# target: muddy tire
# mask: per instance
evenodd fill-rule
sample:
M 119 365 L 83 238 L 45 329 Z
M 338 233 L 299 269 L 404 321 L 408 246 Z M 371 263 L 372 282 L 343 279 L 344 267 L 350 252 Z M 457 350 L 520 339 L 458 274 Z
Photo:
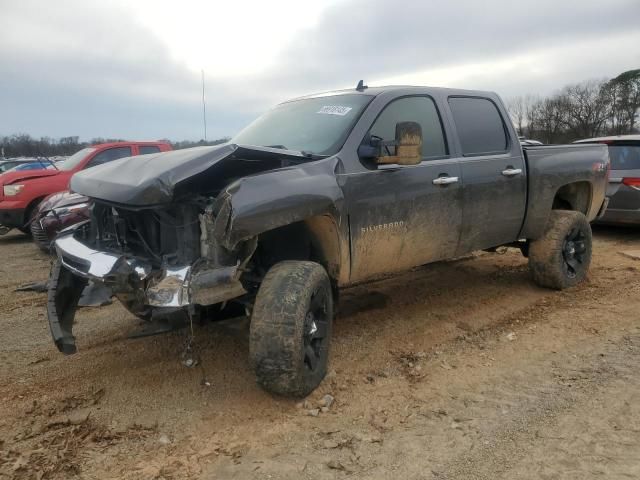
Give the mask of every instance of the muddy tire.
M 544 236 L 531 242 L 529 249 L 529 267 L 534 280 L 540 286 L 556 289 L 563 289 L 574 286 L 584 280 L 589 268 L 592 252 L 592 235 L 591 228 L 584 214 L 575 211 L 559 210 L 552 210 Z
M 250 329 L 250 360 L 260 386 L 269 392 L 281 395 L 299 397 L 306 396 L 315 389 L 326 375 L 333 316 L 333 302 L 331 286 L 325 269 L 317 263 L 306 261 L 283 261 L 273 266 L 268 272 L 259 289 L 252 315 Z

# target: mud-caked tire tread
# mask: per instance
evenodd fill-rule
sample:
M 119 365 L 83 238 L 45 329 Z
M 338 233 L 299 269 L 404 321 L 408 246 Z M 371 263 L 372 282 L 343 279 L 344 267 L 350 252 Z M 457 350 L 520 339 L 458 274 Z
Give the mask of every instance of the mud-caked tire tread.
M 550 215 L 544 235 L 540 238 L 531 242 L 528 250 L 530 272 L 536 284 L 548 288 L 562 290 L 576 285 L 585 279 L 591 262 L 592 246 L 592 235 L 591 228 L 587 219 L 583 213 L 575 211 L 563 210 L 553 210 Z M 586 248 L 584 260 L 573 276 L 568 275 L 563 260 L 563 247 L 565 239 L 573 228 L 579 228 L 585 235 L 584 243 Z
M 255 373 L 258 384 L 267 391 L 278 395 L 300 397 L 306 396 L 317 387 L 326 374 L 328 359 L 328 352 L 314 373 L 310 371 L 304 366 L 303 340 L 306 315 L 312 295 L 319 288 L 325 288 L 329 298 L 327 307 L 328 329 L 328 337 L 330 338 L 333 313 L 333 305 L 330 282 L 326 271 L 320 264 L 309 261 L 282 261 L 273 266 L 267 273 L 260 286 L 253 309 L 250 327 L 250 361 Z

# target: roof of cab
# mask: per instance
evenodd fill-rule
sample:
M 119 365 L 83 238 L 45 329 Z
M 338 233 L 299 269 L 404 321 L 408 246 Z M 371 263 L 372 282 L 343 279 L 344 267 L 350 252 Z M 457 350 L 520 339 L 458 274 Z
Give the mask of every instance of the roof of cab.
M 391 85 L 387 86 L 366 87 L 362 90 L 358 90 L 354 88 L 329 91 L 311 94 L 290 99 L 282 103 L 305 99 L 350 94 L 357 94 L 371 96 L 376 96 L 385 93 L 397 91 L 408 92 L 415 91 L 415 93 L 426 93 L 430 91 L 436 91 L 451 95 L 463 95 L 484 96 L 489 97 L 496 96 L 495 92 L 472 90 L 458 89 L 442 87 L 418 86 L 406 85 Z
M 170 145 L 169 141 L 120 141 L 116 142 L 110 142 L 98 143 L 90 145 L 91 148 L 118 147 L 116 146 L 142 145 Z

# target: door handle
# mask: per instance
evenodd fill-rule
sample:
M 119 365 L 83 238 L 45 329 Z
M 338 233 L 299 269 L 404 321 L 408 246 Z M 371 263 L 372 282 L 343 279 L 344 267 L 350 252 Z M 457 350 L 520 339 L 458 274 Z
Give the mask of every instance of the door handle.
M 522 173 L 522 169 L 507 168 L 500 173 L 505 176 L 510 177 L 514 176 L 519 175 Z
M 431 182 L 435 185 L 446 185 L 456 183 L 460 180 L 459 179 L 458 177 L 450 177 L 445 176 L 441 177 L 438 177 Z

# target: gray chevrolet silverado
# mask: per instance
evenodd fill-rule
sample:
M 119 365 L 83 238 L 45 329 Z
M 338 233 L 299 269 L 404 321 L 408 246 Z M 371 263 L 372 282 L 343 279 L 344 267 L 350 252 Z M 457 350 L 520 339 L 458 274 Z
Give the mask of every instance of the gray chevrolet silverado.
M 320 383 L 326 372 L 334 311 L 341 288 L 428 263 L 503 246 L 519 247 L 528 260 L 534 282 L 556 290 L 572 286 L 585 279 L 592 254 L 591 222 L 604 212 L 609 160 L 605 145 L 582 145 L 522 147 L 499 96 L 489 92 L 420 87 L 363 87 L 354 89 L 307 96 L 282 103 L 258 118 L 227 144 L 121 159 L 74 175 L 71 190 L 91 197 L 91 219 L 61 233 L 56 241 L 57 259 L 52 268 L 48 297 L 48 319 L 56 346 L 66 355 L 76 351 L 72 328 L 79 297 L 87 284 L 106 286 L 134 316 L 150 321 L 172 313 L 204 317 L 232 304 L 241 304 L 250 317 L 250 361 L 260 385 L 275 394 L 305 396 Z

